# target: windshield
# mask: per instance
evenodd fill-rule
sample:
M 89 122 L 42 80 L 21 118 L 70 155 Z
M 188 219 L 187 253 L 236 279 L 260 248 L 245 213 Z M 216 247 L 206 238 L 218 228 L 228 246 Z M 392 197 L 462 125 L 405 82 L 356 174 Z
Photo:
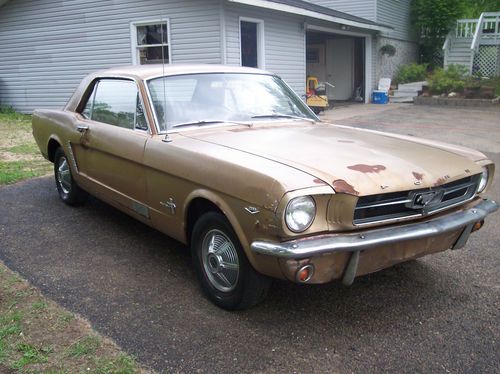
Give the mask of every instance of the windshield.
M 302 100 L 277 77 L 268 75 L 250 74 L 232 74 L 212 73 L 210 74 L 198 74 L 162 77 L 149 80 L 148 85 L 160 132 L 177 127 L 223 122 L 253 122 L 273 119 L 294 118 L 316 120 Z

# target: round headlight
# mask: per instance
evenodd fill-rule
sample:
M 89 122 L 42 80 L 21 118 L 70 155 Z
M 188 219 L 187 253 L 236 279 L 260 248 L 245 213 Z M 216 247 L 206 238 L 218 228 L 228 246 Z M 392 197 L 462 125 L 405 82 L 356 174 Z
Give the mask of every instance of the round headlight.
M 316 208 L 315 203 L 312 197 L 308 196 L 303 196 L 292 199 L 288 204 L 285 213 L 285 220 L 288 227 L 291 231 L 296 232 L 302 232 L 309 228 L 313 221 L 315 217 L 316 212 Z
M 488 182 L 489 174 L 488 169 L 487 167 L 483 167 L 483 170 L 480 179 L 478 187 L 478 193 L 483 192 Z

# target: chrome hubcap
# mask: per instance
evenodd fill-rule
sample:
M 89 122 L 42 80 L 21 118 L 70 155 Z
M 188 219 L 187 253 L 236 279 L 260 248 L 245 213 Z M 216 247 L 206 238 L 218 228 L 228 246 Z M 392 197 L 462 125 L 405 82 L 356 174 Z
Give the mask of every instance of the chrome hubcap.
M 61 157 L 59 161 L 59 164 L 57 170 L 57 180 L 59 185 L 64 193 L 67 194 L 70 192 L 71 186 L 71 176 L 69 166 L 66 158 L 65 157 Z
M 222 231 L 214 229 L 207 233 L 203 240 L 202 247 L 202 259 L 205 272 L 211 284 L 218 290 L 224 292 L 232 291 L 236 286 L 239 275 L 239 266 L 238 255 L 233 243 Z

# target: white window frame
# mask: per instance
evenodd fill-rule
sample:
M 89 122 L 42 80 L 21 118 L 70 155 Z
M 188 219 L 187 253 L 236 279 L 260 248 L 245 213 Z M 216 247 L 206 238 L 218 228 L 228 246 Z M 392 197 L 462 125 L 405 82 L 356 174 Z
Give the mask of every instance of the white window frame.
M 146 20 L 134 21 L 130 23 L 131 46 L 132 58 L 132 65 L 139 65 L 140 61 L 138 56 L 139 52 L 137 42 L 137 26 L 144 26 L 156 24 L 166 23 L 167 33 L 167 41 L 163 45 L 168 47 L 168 63 L 171 64 L 172 62 L 171 34 L 170 29 L 170 18 L 162 18 L 158 19 L 150 19 Z M 149 45 L 149 47 L 162 47 L 161 44 L 156 44 L 154 45 Z
M 260 19 L 245 17 L 239 17 L 238 28 L 239 41 L 240 55 L 240 66 L 242 66 L 241 30 L 241 22 L 249 22 L 257 24 L 257 68 L 261 69 L 265 69 L 265 55 L 264 20 Z

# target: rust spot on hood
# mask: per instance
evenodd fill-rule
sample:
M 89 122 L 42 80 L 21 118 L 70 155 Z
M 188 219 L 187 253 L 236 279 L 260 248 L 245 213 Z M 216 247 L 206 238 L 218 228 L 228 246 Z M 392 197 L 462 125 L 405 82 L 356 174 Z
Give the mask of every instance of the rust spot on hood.
M 416 180 L 421 181 L 423 179 L 424 175 L 424 174 L 416 172 L 412 172 L 412 173 Z
M 316 184 L 325 184 L 323 180 L 317 178 L 312 181 Z
M 439 186 L 445 183 L 446 181 L 446 179 L 444 178 L 439 178 L 434 184 L 434 186 Z
M 355 188 L 344 180 L 337 180 L 333 181 L 333 187 L 337 193 L 344 193 L 354 195 L 359 195 L 359 192 L 355 190 Z
M 349 169 L 357 171 L 364 173 L 378 173 L 386 169 L 386 167 L 382 165 L 375 165 L 355 164 L 357 165 L 348 166 L 348 170 Z

